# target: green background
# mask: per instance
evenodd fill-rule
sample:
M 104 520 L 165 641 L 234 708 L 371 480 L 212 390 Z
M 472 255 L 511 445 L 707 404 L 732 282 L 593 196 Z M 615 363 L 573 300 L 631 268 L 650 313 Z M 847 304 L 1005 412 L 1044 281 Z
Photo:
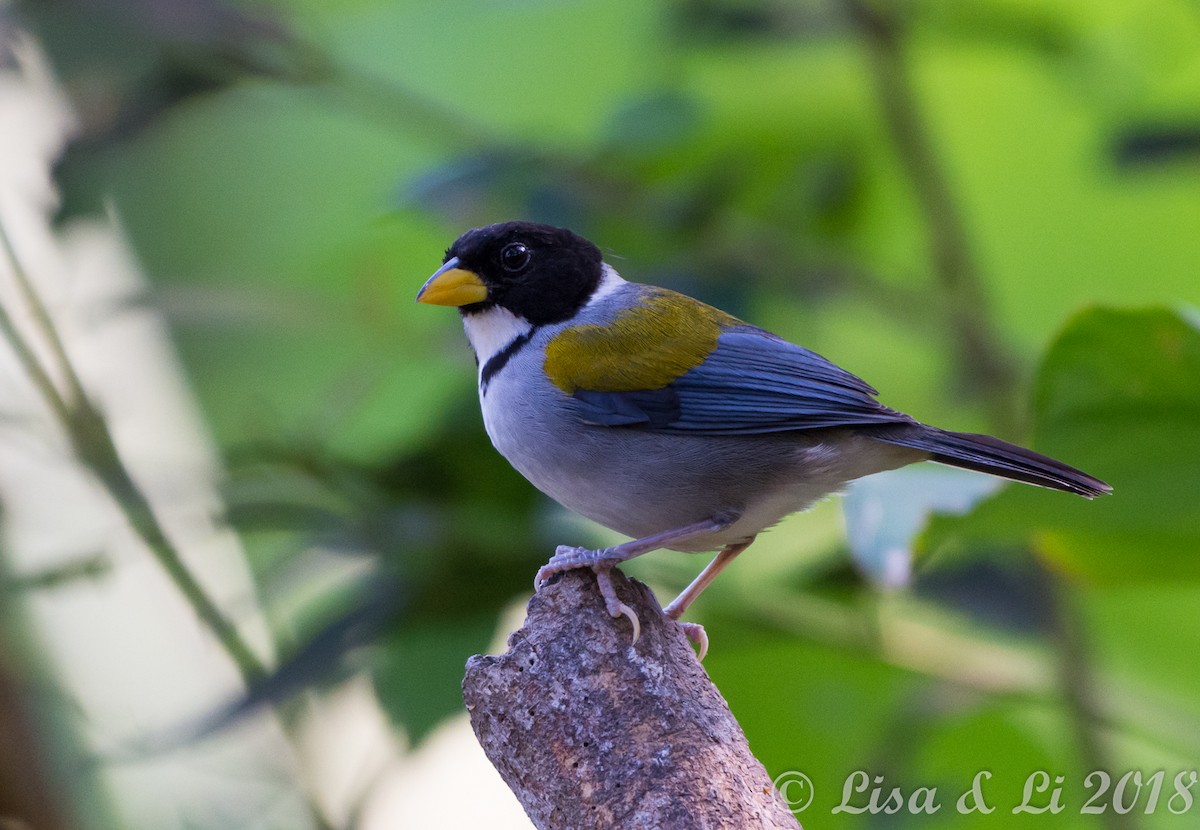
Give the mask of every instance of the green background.
M 412 302 L 448 245 L 465 228 L 516 217 L 568 225 L 597 242 L 625 277 L 679 288 L 828 356 L 878 387 L 885 403 L 945 428 L 991 432 L 1055 455 L 1113 483 L 1115 496 L 1091 503 L 1014 484 L 963 516 L 937 516 L 918 534 L 912 587 L 885 591 L 852 563 L 837 501 L 785 522 L 716 583 L 694 609 L 713 641 L 705 665 L 770 772 L 806 771 L 817 791 L 805 827 L 1188 827 L 1196 819 L 1167 812 L 1175 774 L 1200 768 L 1200 315 L 1200 119 L 1200 6 L 1185 0 L 1001 0 L 881 2 L 441 0 L 294 2 L 268 6 L 208 5 L 186 30 L 148 21 L 135 5 L 20 5 L 69 92 L 112 105 L 89 120 L 58 166 L 63 223 L 101 209 L 115 210 L 151 283 L 146 301 L 164 314 L 227 467 L 224 502 L 268 597 L 294 554 L 314 542 L 368 555 L 404 599 L 352 665 L 338 647 L 306 653 L 288 636 L 301 684 L 320 689 L 350 669 L 367 672 L 396 730 L 416 742 L 459 709 L 462 663 L 492 640 L 500 611 L 527 594 L 534 571 L 558 543 L 605 543 L 615 536 L 572 519 L 525 484 L 486 443 L 475 400 L 474 367 L 455 315 Z M 930 817 L 830 814 L 855 769 L 902 788 L 937 787 L 942 810 Z M 1155 814 L 1080 816 L 1086 774 L 1166 771 Z M 343 587 L 273 614 L 280 631 L 316 633 L 363 605 L 361 590 Z M 700 559 L 659 552 L 627 568 L 667 598 L 701 566 Z M 1062 815 L 1011 815 L 1036 770 L 1066 776 Z M 953 803 L 982 769 L 993 816 L 960 816 Z

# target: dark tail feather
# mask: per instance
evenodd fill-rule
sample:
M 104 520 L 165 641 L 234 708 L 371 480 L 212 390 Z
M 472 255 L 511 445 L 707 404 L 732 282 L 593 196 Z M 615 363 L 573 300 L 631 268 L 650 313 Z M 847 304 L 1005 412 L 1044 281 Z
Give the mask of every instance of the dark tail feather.
M 933 461 L 1026 483 L 1076 494 L 1089 499 L 1112 492 L 1112 487 L 1103 481 L 1065 464 L 1043 455 L 987 435 L 951 432 L 919 424 L 904 424 L 862 430 L 878 440 L 931 453 Z

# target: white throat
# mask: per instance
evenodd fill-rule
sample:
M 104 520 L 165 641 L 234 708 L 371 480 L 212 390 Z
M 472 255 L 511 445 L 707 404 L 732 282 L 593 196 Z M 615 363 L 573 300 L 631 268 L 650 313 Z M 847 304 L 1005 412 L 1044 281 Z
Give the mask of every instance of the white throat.
M 534 328 L 531 323 L 507 310 L 497 306 L 480 313 L 464 316 L 463 322 L 466 335 L 475 354 L 481 371 L 490 359 L 499 353 L 517 338 L 528 334 Z

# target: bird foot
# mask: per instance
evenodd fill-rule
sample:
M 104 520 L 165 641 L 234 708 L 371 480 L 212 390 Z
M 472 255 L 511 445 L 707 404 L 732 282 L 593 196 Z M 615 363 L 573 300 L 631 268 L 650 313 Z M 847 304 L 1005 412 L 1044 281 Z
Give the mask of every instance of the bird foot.
M 613 554 L 613 548 L 606 548 L 593 550 L 574 546 L 561 545 L 556 548 L 555 554 L 539 569 L 535 578 L 535 590 L 540 589 L 553 575 L 577 568 L 611 568 L 623 560 Z
M 617 597 L 611 574 L 612 569 L 623 559 L 609 555 L 611 549 L 592 550 L 568 546 L 559 546 L 551 559 L 539 569 L 535 577 L 535 590 L 539 590 L 553 575 L 578 568 L 589 568 L 594 572 L 601 595 L 605 602 L 607 612 L 614 618 L 624 616 L 630 621 L 633 629 L 632 643 L 636 644 L 640 636 L 640 622 L 635 611 Z

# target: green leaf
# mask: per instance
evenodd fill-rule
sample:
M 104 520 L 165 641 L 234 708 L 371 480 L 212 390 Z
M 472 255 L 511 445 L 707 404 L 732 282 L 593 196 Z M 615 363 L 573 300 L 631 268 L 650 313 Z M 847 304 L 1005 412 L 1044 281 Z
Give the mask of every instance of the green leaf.
M 1193 314 L 1165 309 L 1121 310 L 1099 308 L 1085 311 L 1071 321 L 1047 353 L 1038 375 L 1035 398 L 1036 448 L 1108 480 L 1115 494 L 1092 503 L 1026 487 L 1013 486 L 963 519 L 936 519 L 926 535 L 927 550 L 998 544 L 1026 544 L 1062 571 L 1099 583 L 1200 578 L 1200 510 L 1196 510 L 1196 494 L 1200 492 L 1200 328 Z
M 383 640 L 372 663 L 371 673 L 380 702 L 394 722 L 404 728 L 413 744 L 419 742 L 442 720 L 462 710 L 461 683 L 466 660 L 474 654 L 484 651 L 495 629 L 495 618 L 491 613 L 471 616 L 462 615 L 415 622 L 399 627 Z

